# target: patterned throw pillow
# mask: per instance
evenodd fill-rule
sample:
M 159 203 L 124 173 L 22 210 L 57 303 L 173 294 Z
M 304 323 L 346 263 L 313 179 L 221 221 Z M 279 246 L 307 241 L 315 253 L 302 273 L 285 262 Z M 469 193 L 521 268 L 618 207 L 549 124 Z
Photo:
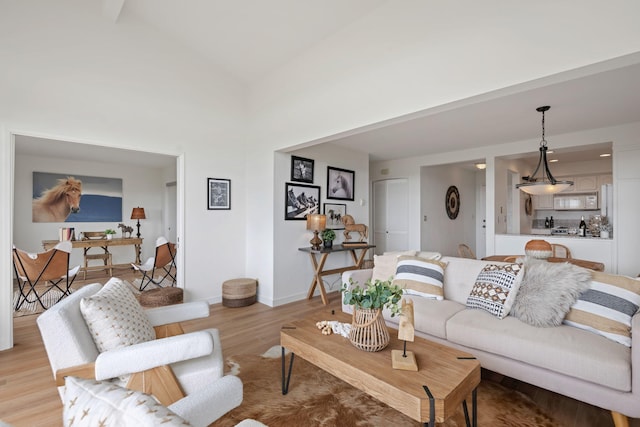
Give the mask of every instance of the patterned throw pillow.
M 130 390 L 111 383 L 73 377 L 66 377 L 63 398 L 64 403 L 63 414 L 63 423 L 65 427 L 111 426 L 115 427 L 166 426 L 190 426 L 191 424 L 159 403 L 150 395 L 137 391 Z
M 515 264 L 498 265 L 490 264 L 486 265 L 478 275 L 475 283 L 467 300 L 466 307 L 482 309 L 501 319 L 507 316 L 515 300 L 523 275 L 523 269 L 521 264 Z
M 142 308 L 129 288 L 128 284 L 118 279 L 111 279 L 100 291 L 90 297 L 81 299 L 80 309 L 98 350 L 102 352 L 156 339 L 155 332 Z
M 590 331 L 630 347 L 631 343 L 631 319 L 640 307 L 640 281 L 629 277 L 598 272 L 594 272 L 589 289 L 582 293 L 567 315 L 562 323 Z
M 436 260 L 430 260 L 418 257 L 406 256 L 400 256 L 398 260 L 393 284 L 403 288 L 405 294 L 435 299 L 443 301 L 444 295 L 443 291 L 444 273 L 447 264 Z

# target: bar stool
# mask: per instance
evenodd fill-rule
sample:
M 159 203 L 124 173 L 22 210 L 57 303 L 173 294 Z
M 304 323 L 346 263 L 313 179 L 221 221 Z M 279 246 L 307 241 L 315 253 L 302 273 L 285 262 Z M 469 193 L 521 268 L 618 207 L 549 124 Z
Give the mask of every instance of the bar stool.
M 112 261 L 112 254 L 108 251 L 107 247 L 103 247 L 105 252 L 103 253 L 89 254 L 87 253 L 90 248 L 85 248 L 84 253 L 84 259 L 83 280 L 86 280 L 86 276 L 89 266 L 89 261 L 94 260 L 102 260 L 105 267 L 104 270 L 108 272 L 109 276 L 113 276 Z

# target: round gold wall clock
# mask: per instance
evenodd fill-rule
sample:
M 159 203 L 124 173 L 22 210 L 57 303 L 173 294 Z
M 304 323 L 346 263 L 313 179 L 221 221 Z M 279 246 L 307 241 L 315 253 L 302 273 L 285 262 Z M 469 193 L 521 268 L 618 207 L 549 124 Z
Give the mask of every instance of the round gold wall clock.
M 460 196 L 458 190 L 456 186 L 450 186 L 447 191 L 446 196 L 445 205 L 447 214 L 450 219 L 456 219 L 459 213 L 460 207 Z

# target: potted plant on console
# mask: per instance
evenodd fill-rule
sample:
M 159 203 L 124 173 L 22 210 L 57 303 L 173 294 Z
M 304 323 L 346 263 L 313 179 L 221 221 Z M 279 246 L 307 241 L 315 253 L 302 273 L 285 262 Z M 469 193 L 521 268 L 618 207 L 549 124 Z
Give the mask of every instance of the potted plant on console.
M 382 281 L 378 280 L 366 282 L 366 287 L 362 288 L 350 280 L 349 285 L 345 284 L 341 290 L 343 294 L 343 303 L 354 306 L 352 325 L 349 338 L 352 344 L 359 349 L 373 352 L 382 350 L 388 345 L 390 338 L 382 313 L 383 308 L 390 308 L 392 317 L 400 313 L 400 303 L 403 293 L 402 289 L 398 286 L 391 285 L 391 281 Z
M 336 234 L 333 229 L 326 229 L 322 231 L 321 236 L 325 248 L 332 248 L 333 244 L 333 240 L 335 240 L 336 236 Z
M 111 240 L 116 233 L 116 231 L 112 229 L 106 229 L 104 233 L 106 236 L 107 240 Z

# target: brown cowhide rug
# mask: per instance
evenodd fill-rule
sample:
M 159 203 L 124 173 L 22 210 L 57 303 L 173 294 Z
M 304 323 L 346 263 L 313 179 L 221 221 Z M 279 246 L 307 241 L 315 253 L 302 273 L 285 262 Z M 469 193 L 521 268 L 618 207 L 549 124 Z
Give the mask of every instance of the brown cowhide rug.
M 281 363 L 279 347 L 265 354 L 271 357 L 255 355 L 234 356 L 227 359 L 228 367 L 243 380 L 244 388 L 243 401 L 241 405 L 211 425 L 217 427 L 233 426 L 247 418 L 255 419 L 271 427 L 318 426 L 326 427 L 345 426 L 422 426 L 417 422 L 298 357 L 295 361 L 288 394 L 283 396 L 281 392 Z M 488 380 L 482 380 L 478 390 L 478 426 L 483 427 L 556 427 L 560 424 L 544 413 L 525 395 Z M 464 414 L 461 406 L 456 414 L 440 426 L 453 427 L 465 426 Z

